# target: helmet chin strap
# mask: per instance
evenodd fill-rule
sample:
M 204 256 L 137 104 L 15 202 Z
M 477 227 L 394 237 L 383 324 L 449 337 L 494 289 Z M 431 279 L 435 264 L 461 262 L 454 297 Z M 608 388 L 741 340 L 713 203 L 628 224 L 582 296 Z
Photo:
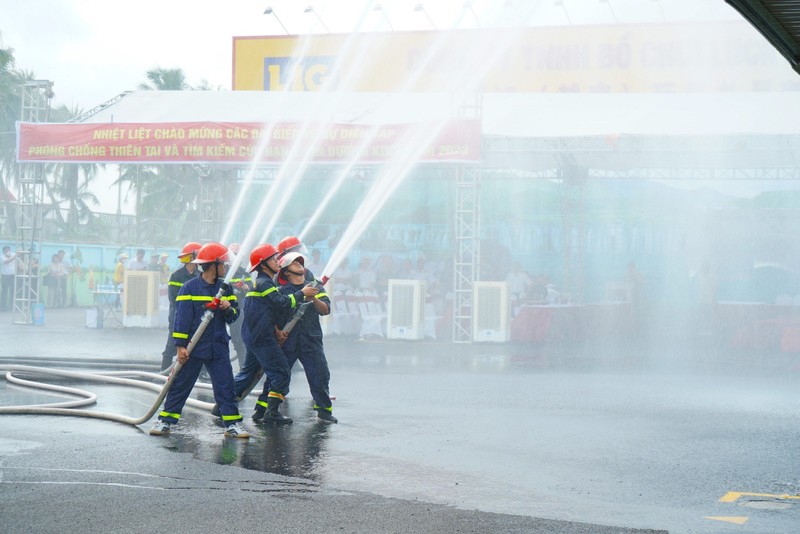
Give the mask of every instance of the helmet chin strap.
M 304 272 L 300 272 L 300 273 L 287 269 L 286 268 L 285 272 L 292 274 L 296 276 L 301 276 L 305 274 Z

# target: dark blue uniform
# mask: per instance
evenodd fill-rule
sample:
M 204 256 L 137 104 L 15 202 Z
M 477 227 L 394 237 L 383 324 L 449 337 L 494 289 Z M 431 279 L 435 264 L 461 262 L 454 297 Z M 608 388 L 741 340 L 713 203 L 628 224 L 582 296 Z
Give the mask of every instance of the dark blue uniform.
M 303 366 L 312 396 L 315 403 L 314 409 L 333 410 L 329 392 L 330 373 L 323 345 L 323 335 L 319 319 L 319 314 L 312 304 L 309 304 L 302 318 L 292 330 L 282 348 L 287 358 L 290 370 L 298 359 Z M 304 286 L 287 284 L 281 286 L 280 291 L 285 294 L 295 293 Z M 315 297 L 326 303 L 330 312 L 330 300 L 326 292 L 320 292 Z M 293 314 L 289 314 L 281 321 L 281 326 L 290 320 Z
M 289 390 L 290 370 L 286 358 L 277 342 L 274 330 L 279 317 L 294 310 L 304 297 L 300 290 L 287 295 L 280 292 L 272 279 L 265 275 L 259 275 L 254 290 L 247 293 L 244 301 L 243 310 L 242 336 L 246 347 L 246 355 L 242 366 L 234 379 L 236 396 L 240 397 L 244 391 L 255 378 L 261 368 L 265 371 L 267 378 L 265 389 L 257 404 L 266 408 L 268 397 L 275 397 L 283 400 Z
M 173 358 L 176 356 L 176 348 L 172 334 L 174 330 L 174 322 L 176 310 L 176 299 L 181 289 L 185 283 L 198 275 L 198 269 L 191 273 L 187 270 L 186 266 L 183 265 L 171 274 L 168 284 L 168 298 L 169 302 L 168 323 L 168 337 L 164 351 L 162 353 L 162 370 L 168 368 L 172 363 Z
M 182 409 L 204 365 L 210 375 L 214 396 L 224 422 L 230 423 L 242 420 L 235 402 L 233 376 L 229 355 L 229 336 L 225 324 L 234 322 L 238 316 L 238 307 L 235 295 L 228 289 L 221 298 L 230 302 L 232 307 L 227 310 L 216 310 L 211 320 L 192 351 L 189 358 L 175 378 L 172 386 L 165 400 L 164 409 L 159 415 L 159 419 L 171 424 L 177 423 Z M 223 280 L 219 279 L 213 284 L 209 284 L 201 276 L 190 280 L 183 285 L 176 299 L 176 311 L 173 335 L 175 346 L 187 346 L 200 324 L 206 310 L 205 305 L 211 302 L 219 290 Z
M 241 318 L 229 326 L 229 331 L 234 349 L 236 352 L 236 357 L 241 365 L 246 353 L 246 348 L 244 344 L 241 331 L 243 325 L 244 309 L 243 304 L 239 311 L 240 311 Z M 242 303 L 247 291 L 246 286 L 252 286 L 252 281 L 247 271 L 240 266 L 229 281 L 238 302 Z

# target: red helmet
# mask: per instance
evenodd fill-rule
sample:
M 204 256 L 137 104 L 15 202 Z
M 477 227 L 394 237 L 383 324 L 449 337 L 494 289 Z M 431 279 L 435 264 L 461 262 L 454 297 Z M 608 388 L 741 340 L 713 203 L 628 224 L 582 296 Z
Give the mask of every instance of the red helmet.
M 232 259 L 227 247 L 226 247 L 220 243 L 210 242 L 202 246 L 198 251 L 196 257 L 191 263 L 202 264 L 220 262 L 227 262 Z
M 298 252 L 302 254 L 307 254 L 307 250 L 304 244 L 300 241 L 298 237 L 294 236 L 286 236 L 279 242 L 278 247 L 280 254 L 285 254 L 288 252 Z
M 184 246 L 179 254 L 178 253 L 178 258 L 187 263 L 191 260 L 184 260 L 184 258 L 190 255 L 194 256 L 197 250 L 201 249 L 201 244 L 194 242 L 187 242 Z
M 278 250 L 271 244 L 266 243 L 259 245 L 253 249 L 250 255 L 250 265 L 249 272 L 254 271 L 262 261 L 264 261 L 277 254 L 278 254 Z

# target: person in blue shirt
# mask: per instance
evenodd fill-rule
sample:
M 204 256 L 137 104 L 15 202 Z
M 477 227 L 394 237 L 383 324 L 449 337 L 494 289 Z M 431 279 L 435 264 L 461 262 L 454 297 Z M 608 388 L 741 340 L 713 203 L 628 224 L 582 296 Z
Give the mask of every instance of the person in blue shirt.
M 185 403 L 204 366 L 210 375 L 214 395 L 225 427 L 224 435 L 240 438 L 249 438 L 249 434 L 243 427 L 235 400 L 233 375 L 229 354 L 229 337 L 226 325 L 236 320 L 238 316 L 236 297 L 227 285 L 223 289 L 223 282 L 230 258 L 227 247 L 219 243 L 203 244 L 192 263 L 198 264 L 201 275 L 183 284 L 176 300 L 176 311 L 173 334 L 178 360 L 183 366 L 174 378 L 157 421 L 150 430 L 150 435 L 164 435 L 169 433 L 172 425 L 178 423 Z M 200 326 L 207 311 L 213 315 L 190 353 L 187 347 Z

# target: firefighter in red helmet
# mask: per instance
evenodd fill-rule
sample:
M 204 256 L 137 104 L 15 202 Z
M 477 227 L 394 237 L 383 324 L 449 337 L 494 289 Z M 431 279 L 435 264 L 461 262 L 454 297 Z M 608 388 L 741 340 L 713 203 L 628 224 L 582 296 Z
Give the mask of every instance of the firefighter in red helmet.
M 200 243 L 194 242 L 187 242 L 177 256 L 182 266 L 171 273 L 168 283 L 168 298 L 169 302 L 168 323 L 168 338 L 162 356 L 161 370 L 169 368 L 172 364 L 174 359 L 177 354 L 177 350 L 172 337 L 175 315 L 177 296 L 184 283 L 193 278 L 197 275 L 196 264 L 190 263 L 195 259 L 197 251 L 201 248 Z
M 319 289 L 306 285 L 289 294 L 279 292 L 273 279 L 278 270 L 278 251 L 272 244 L 261 244 L 253 249 L 250 258 L 250 270 L 253 274 L 255 289 L 247 293 L 244 303 L 242 334 L 247 349 L 243 364 L 234 379 L 237 398 L 242 396 L 258 375 L 259 368 L 263 368 L 266 375 L 265 389 L 256 404 L 252 420 L 283 424 L 293 422 L 290 418 L 283 416 L 278 409 L 289 390 L 290 370 L 287 360 L 276 339 L 276 325 L 278 318 L 287 313 L 293 313 L 306 297 L 311 297 L 319 293 Z
M 172 426 L 179 421 L 183 407 L 204 366 L 210 375 L 214 395 L 225 428 L 224 435 L 239 438 L 249 438 L 249 434 L 241 425 L 242 418 L 235 403 L 234 384 L 229 349 L 230 336 L 227 331 L 227 324 L 234 322 L 238 317 L 237 299 L 229 287 L 222 284 L 232 256 L 223 244 L 211 242 L 201 247 L 192 263 L 197 264 L 201 275 L 184 283 L 176 299 L 176 311 L 173 336 L 178 360 L 184 365 L 174 378 L 157 421 L 150 430 L 151 436 L 168 434 Z M 189 353 L 188 346 L 201 324 L 207 311 L 212 311 L 211 320 L 205 324 L 205 329 Z
M 334 416 L 329 391 L 330 373 L 323 345 L 323 334 L 318 317 L 330 314 L 330 299 L 324 290 L 314 296 L 305 298 L 308 304 L 303 316 L 288 335 L 279 335 L 283 350 L 288 360 L 289 370 L 298 359 L 303 366 L 319 419 L 331 423 L 339 422 Z M 289 252 L 281 257 L 278 278 L 286 281 L 279 290 L 285 294 L 291 294 L 307 283 L 307 272 L 304 267 L 305 260 L 299 253 Z M 293 314 L 284 316 L 279 325 L 281 329 L 285 327 L 285 323 L 291 320 Z

